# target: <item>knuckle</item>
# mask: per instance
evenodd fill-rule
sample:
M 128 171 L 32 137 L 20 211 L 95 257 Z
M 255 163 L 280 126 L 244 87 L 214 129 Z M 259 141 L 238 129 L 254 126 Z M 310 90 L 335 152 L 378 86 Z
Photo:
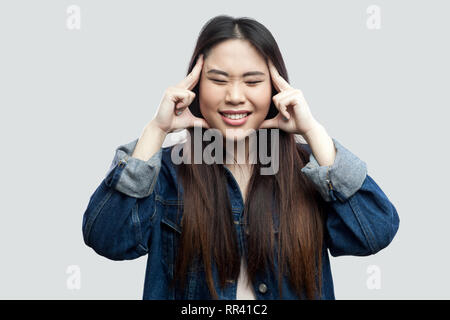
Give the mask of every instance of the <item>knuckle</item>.
M 272 98 L 275 105 L 278 105 L 280 101 L 279 98 L 280 97 L 275 96 Z
M 183 93 L 183 98 L 187 100 L 189 100 L 191 96 L 190 91 L 188 90 L 184 90 Z
M 176 88 L 172 86 L 171 86 L 167 88 L 165 92 L 167 96 L 168 95 L 174 95 L 176 91 Z

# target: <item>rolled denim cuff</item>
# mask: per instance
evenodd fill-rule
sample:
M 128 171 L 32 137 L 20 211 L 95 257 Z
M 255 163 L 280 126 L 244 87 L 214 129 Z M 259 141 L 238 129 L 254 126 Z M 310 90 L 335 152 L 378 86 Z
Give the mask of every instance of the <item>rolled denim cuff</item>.
M 325 201 L 329 202 L 334 200 L 330 194 L 330 188 L 327 180 L 330 180 L 332 185 L 332 189 L 338 193 L 338 197 L 343 201 L 345 201 L 360 189 L 367 175 L 367 166 L 365 162 L 361 160 L 347 149 L 340 144 L 336 139 L 332 138 L 336 151 L 336 155 L 334 163 L 330 166 L 320 166 L 312 152 L 310 153 L 309 162 L 301 170 L 314 184 Z
M 150 160 L 145 161 L 132 157 L 131 156 L 138 142 L 138 138 L 131 142 L 120 146 L 117 149 L 111 166 L 106 175 L 107 176 L 116 168 L 122 170 L 116 170 L 114 174 L 118 174 L 119 176 L 112 179 L 117 182 L 111 185 L 114 189 L 132 197 L 141 198 L 149 196 L 154 190 L 159 172 L 161 168 L 162 148 L 149 159 Z

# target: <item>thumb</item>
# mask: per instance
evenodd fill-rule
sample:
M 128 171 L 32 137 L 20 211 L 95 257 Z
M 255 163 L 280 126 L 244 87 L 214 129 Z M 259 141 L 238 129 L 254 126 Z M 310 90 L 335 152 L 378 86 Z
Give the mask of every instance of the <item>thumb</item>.
M 264 120 L 260 126 L 259 129 L 270 128 L 279 128 L 278 123 L 279 125 L 279 121 L 278 116 L 275 117 L 271 119 L 265 120 Z
M 192 117 L 191 124 L 191 126 L 196 127 L 210 128 L 209 124 L 207 123 L 205 119 L 200 118 L 196 117 Z

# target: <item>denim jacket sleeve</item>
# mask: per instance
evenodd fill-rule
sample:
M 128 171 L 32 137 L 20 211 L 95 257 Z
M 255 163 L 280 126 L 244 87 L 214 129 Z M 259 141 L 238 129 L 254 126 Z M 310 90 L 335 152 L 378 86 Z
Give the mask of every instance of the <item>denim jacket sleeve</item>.
M 308 145 L 304 145 L 306 150 L 310 153 L 308 163 L 301 170 L 313 183 L 323 198 L 323 203 L 327 211 L 326 220 L 325 240 L 332 256 L 352 255 L 363 256 L 374 254 L 388 246 L 393 239 L 399 227 L 399 217 L 396 209 L 378 185 L 367 173 L 367 165 L 355 155 L 339 143 L 336 139 L 332 138 L 336 151 L 336 157 L 334 163 L 329 166 L 320 166 L 315 158 Z
M 104 179 L 91 196 L 86 210 L 83 216 L 82 230 L 85 243 L 99 254 L 113 260 L 125 260 L 134 259 L 149 252 L 148 240 L 152 229 L 152 219 L 156 211 L 155 202 L 155 188 L 161 165 L 161 149 L 147 161 L 131 157 L 138 140 L 136 139 L 131 142 L 118 147 L 111 165 Z

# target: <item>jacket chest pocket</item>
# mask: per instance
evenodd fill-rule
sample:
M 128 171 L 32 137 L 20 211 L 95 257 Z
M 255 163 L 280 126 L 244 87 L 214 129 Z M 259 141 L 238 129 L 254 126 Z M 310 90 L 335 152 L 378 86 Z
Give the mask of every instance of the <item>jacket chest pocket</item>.
M 181 220 L 183 211 L 183 207 L 181 203 L 165 203 L 163 206 L 163 213 L 161 219 L 161 236 L 162 262 L 167 271 L 171 279 L 174 274 L 174 268 L 175 260 L 179 244 L 182 229 L 181 228 Z

